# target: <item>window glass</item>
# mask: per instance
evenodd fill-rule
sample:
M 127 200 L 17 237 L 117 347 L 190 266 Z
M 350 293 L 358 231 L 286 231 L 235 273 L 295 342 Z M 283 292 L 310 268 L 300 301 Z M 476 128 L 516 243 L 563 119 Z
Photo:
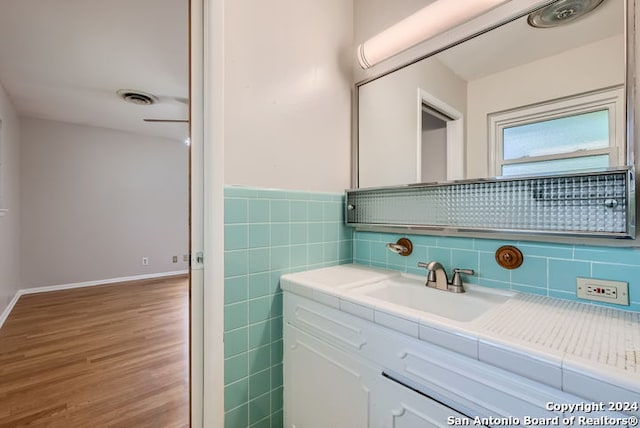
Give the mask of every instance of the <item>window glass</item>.
M 546 156 L 574 152 L 580 150 L 604 149 L 609 147 L 609 113 L 606 109 L 581 114 L 510 127 L 503 129 L 503 154 L 505 161 L 527 157 Z

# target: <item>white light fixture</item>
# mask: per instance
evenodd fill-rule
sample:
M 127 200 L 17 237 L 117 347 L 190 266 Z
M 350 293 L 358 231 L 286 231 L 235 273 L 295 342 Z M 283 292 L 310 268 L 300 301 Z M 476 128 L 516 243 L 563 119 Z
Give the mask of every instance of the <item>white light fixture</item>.
M 448 30 L 484 13 L 507 0 L 437 0 L 420 10 L 369 39 L 357 47 L 358 60 L 362 68 L 366 69 L 394 55 L 434 36 Z

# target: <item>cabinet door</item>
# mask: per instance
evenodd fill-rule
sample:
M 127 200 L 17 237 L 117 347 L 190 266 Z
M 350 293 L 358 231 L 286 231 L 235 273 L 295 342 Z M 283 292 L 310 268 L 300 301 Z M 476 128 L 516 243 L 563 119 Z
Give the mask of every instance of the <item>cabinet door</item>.
M 376 404 L 372 428 L 422 428 L 459 426 L 466 416 L 405 386 L 386 378 L 381 377 L 374 399 Z
M 284 385 L 285 405 L 284 409 L 285 427 L 292 428 L 369 428 L 369 413 L 371 405 L 371 392 L 380 373 L 370 365 L 339 350 L 324 342 L 285 323 L 284 342 Z

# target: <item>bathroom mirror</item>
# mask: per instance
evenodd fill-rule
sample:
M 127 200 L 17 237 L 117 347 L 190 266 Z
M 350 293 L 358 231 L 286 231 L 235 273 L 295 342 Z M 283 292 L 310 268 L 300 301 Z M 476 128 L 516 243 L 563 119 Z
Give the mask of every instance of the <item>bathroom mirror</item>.
M 356 85 L 357 101 L 357 134 L 354 142 L 358 160 L 354 167 L 354 187 L 370 187 L 511 175 L 560 172 L 626 165 L 630 163 L 632 147 L 627 147 L 626 34 L 626 10 L 633 10 L 633 0 L 604 0 L 588 14 L 573 21 L 549 28 L 539 28 L 531 25 L 527 14 L 436 54 Z

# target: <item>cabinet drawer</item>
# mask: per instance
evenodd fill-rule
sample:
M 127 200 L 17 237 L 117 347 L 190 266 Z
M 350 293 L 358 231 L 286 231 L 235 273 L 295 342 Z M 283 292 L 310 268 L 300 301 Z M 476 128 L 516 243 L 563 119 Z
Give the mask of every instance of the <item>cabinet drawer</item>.
M 285 292 L 284 301 L 284 319 L 297 327 L 329 342 L 359 353 L 368 342 L 366 330 L 367 325 L 357 318 L 336 310 L 332 310 L 322 305 Z
M 473 416 L 489 417 L 528 416 L 539 418 L 561 416 L 560 412 L 555 413 L 544 408 L 547 402 L 554 399 L 562 400 L 567 399 L 561 391 L 535 382 L 472 359 L 424 342 L 400 336 L 388 331 L 380 331 L 371 336 L 370 346 L 365 350 L 367 357 L 375 358 L 385 369 L 406 379 L 414 387 L 436 397 L 444 403 L 456 408 L 464 407 L 469 409 Z

